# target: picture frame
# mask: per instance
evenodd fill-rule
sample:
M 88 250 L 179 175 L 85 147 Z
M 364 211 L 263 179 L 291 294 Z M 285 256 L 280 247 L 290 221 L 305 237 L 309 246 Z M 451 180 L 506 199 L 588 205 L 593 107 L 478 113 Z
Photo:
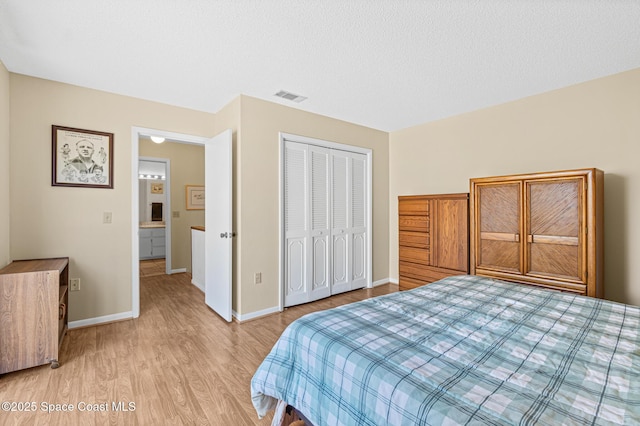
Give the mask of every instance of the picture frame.
M 185 185 L 186 205 L 186 210 L 205 210 L 205 187 L 202 185 Z
M 151 183 L 150 189 L 150 193 L 153 194 L 162 194 L 164 193 L 163 189 L 164 187 L 163 183 Z
M 52 186 L 60 186 L 94 188 L 113 189 L 114 185 L 113 166 L 114 134 L 112 133 L 52 125 Z

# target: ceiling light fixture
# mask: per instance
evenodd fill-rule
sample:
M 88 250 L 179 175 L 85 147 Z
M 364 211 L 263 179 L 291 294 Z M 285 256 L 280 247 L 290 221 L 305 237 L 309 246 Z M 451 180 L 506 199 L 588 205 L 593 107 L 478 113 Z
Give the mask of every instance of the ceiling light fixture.
M 151 140 L 156 143 L 159 144 L 165 141 L 165 137 L 151 136 Z

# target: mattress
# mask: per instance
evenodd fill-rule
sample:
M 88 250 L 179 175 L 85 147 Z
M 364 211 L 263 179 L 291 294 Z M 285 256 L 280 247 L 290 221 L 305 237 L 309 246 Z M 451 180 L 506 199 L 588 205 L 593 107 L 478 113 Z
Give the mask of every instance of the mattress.
M 506 425 L 511 424 L 532 425 L 536 424 L 597 425 L 640 424 L 640 308 L 623 304 L 474 276 L 453 276 L 413 290 L 394 293 L 307 315 L 293 322 L 283 333 L 255 373 L 251 382 L 251 396 L 258 415 L 263 416 L 281 400 L 293 406 L 315 425 L 446 425 L 469 424 Z

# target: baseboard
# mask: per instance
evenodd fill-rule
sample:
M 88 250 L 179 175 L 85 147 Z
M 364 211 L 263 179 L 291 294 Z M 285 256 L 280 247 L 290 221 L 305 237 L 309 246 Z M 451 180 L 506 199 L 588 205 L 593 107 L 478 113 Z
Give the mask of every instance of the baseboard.
M 399 279 L 395 279 L 391 278 L 387 281 L 389 282 L 396 285 L 399 285 Z
M 193 279 L 193 276 L 191 282 L 194 286 L 195 286 L 204 293 L 205 289 L 204 284 L 200 283 Z
M 133 313 L 130 311 L 98 317 L 86 319 L 82 320 L 72 321 L 68 323 L 68 328 L 71 329 L 92 326 L 114 322 L 133 318 Z
M 246 321 L 281 312 L 278 306 L 270 308 L 264 310 L 253 312 L 246 314 L 239 314 L 235 311 L 231 311 L 233 316 L 238 322 Z M 374 287 L 390 283 L 398 284 L 398 281 L 387 278 L 379 280 L 372 283 L 372 287 Z M 193 281 L 192 283 L 197 286 Z
M 238 322 L 241 322 L 250 320 L 275 313 L 279 313 L 280 311 L 279 307 L 275 307 L 269 308 L 264 310 L 253 312 L 246 314 L 239 314 L 235 311 L 232 312 L 233 317 L 235 317 Z
M 388 284 L 389 283 L 398 284 L 398 282 L 393 280 L 389 278 L 385 278 L 385 279 L 378 280 L 373 282 L 372 285 L 372 287 L 376 287 L 380 285 Z
M 187 269 L 185 268 L 180 268 L 178 269 L 172 269 L 170 273 L 173 274 L 179 273 L 183 273 L 187 272 Z

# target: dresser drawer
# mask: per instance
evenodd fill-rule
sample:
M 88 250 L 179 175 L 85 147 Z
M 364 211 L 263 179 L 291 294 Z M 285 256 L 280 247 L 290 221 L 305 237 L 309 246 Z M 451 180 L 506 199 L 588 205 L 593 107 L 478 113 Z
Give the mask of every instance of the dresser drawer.
M 429 232 L 429 227 L 430 222 L 428 216 L 404 215 L 399 216 L 399 231 L 410 231 Z
M 402 276 L 400 276 L 399 283 L 399 289 L 402 290 L 408 290 L 419 287 L 428 284 L 430 282 Z
M 449 276 L 465 274 L 467 272 L 444 269 L 432 266 L 426 266 L 419 264 L 403 261 L 399 261 L 399 278 L 406 277 L 427 282 L 433 282 Z
M 428 214 L 429 210 L 429 201 L 424 199 L 400 199 L 398 207 L 400 215 L 409 214 L 416 214 L 421 215 Z
M 409 247 L 399 246 L 399 259 L 402 263 L 404 261 L 422 264 L 425 265 L 431 265 L 431 260 L 430 252 L 428 249 L 424 249 Z
M 428 249 L 430 245 L 430 234 L 424 232 L 404 231 L 400 231 L 399 236 L 399 244 L 400 246 L 420 248 Z

